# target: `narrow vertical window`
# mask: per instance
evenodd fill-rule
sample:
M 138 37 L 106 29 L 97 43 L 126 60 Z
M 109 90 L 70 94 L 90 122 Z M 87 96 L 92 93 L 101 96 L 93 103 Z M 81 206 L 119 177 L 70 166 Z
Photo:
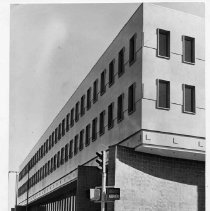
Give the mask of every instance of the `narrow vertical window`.
M 94 118 L 92 121 L 92 141 L 95 141 L 97 138 L 97 118 Z
M 76 135 L 74 139 L 74 154 L 75 156 L 78 152 L 78 135 Z
M 170 82 L 168 81 L 162 80 L 158 80 L 158 90 L 157 95 L 158 99 L 157 100 L 157 108 L 168 109 L 170 109 Z
M 68 150 L 69 145 L 67 143 L 65 146 L 65 162 L 69 161 L 68 160 L 68 156 L 69 148 Z
M 194 64 L 195 62 L 195 38 L 190 37 L 186 36 L 183 36 L 183 62 L 188 63 Z
M 62 136 L 66 135 L 65 134 L 65 119 L 63 119 L 62 122 Z
M 86 137 L 85 144 L 87 147 L 90 143 L 90 125 L 89 123 L 86 127 Z
M 48 162 L 48 176 L 50 173 L 50 159 Z
M 83 141 L 84 137 L 84 130 L 82 130 L 80 131 L 80 135 L 79 148 L 80 152 L 82 150 L 84 145 Z
M 55 145 L 57 143 L 58 139 L 58 128 L 56 128 L 55 131 Z
M 124 48 L 122 48 L 118 54 L 118 77 L 120 77 L 124 72 Z
M 85 96 L 84 94 L 81 98 L 80 109 L 80 113 L 82 117 L 85 113 Z
M 61 148 L 61 166 L 64 162 L 64 148 L 65 147 Z
M 88 111 L 91 107 L 91 89 L 90 87 L 87 91 L 87 109 Z
M 66 116 L 66 132 L 70 131 L 69 130 L 70 122 L 70 114 L 69 112 Z
M 93 103 L 95 103 L 98 99 L 98 79 L 96 79 L 93 84 Z
M 114 103 L 111 103 L 108 107 L 108 129 L 111 129 L 114 125 L 113 111 L 114 107 Z
M 131 38 L 129 42 L 129 64 L 131 65 L 135 62 L 136 58 L 136 34 L 134 34 Z
M 72 158 L 73 154 L 73 141 L 72 139 L 69 143 L 69 158 Z
M 122 119 L 123 121 L 124 116 L 123 107 L 124 94 L 121 94 L 118 98 L 118 102 L 117 113 L 117 117 L 119 123 Z
M 56 170 L 57 165 L 56 164 L 57 158 L 57 154 L 55 154 L 54 157 L 54 170 Z
M 52 145 L 51 134 L 49 137 L 49 151 L 51 149 Z
M 132 84 L 128 89 L 128 113 L 130 114 L 135 111 L 135 84 Z
M 71 117 L 70 126 L 73 127 L 74 125 L 74 108 L 72 108 L 71 111 Z
M 161 57 L 170 58 L 170 31 L 167 31 L 162 29 L 158 29 L 157 31 L 158 37 L 158 56 Z
M 54 132 L 52 132 L 52 148 L 54 145 L 54 136 L 55 136 Z
M 184 98 L 183 111 L 187 113 L 195 113 L 195 107 L 196 109 L 195 104 L 195 86 L 185 85 L 184 86 Z
M 60 151 L 58 151 L 57 154 L 57 168 L 59 168 L 60 164 Z
M 106 89 L 106 70 L 104 70 L 101 74 L 101 80 L 100 93 L 102 95 L 105 93 Z
M 79 102 L 77 102 L 75 108 L 75 121 L 76 123 L 79 119 Z
M 60 122 L 58 129 L 58 142 L 61 138 L 61 124 Z
M 51 159 L 51 168 L 50 169 L 52 173 L 54 169 L 53 166 L 53 156 Z
M 115 75 L 114 70 L 114 60 L 112 60 L 109 64 L 109 86 L 112 86 L 114 83 L 114 76 L 115 78 L 114 73 Z
M 46 154 L 48 151 L 49 142 L 47 138 L 46 143 Z M 34 160 L 35 161 L 35 158 L 34 156 Z M 36 163 L 34 162 L 34 164 Z
M 99 130 L 99 134 L 102 135 L 104 134 L 105 130 L 105 110 L 101 112 L 100 115 L 100 119 Z

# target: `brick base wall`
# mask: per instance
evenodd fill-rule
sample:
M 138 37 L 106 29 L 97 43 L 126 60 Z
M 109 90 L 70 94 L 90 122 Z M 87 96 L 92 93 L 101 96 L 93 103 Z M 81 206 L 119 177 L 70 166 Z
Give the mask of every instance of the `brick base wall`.
M 108 205 L 108 211 L 136 211 L 143 210 L 152 211 L 156 210 L 161 211 L 201 211 L 205 210 L 205 163 L 196 161 L 171 158 L 137 152 L 125 147 L 115 146 L 110 148 L 108 181 L 109 185 L 114 185 L 121 189 L 121 199 L 112 205 Z

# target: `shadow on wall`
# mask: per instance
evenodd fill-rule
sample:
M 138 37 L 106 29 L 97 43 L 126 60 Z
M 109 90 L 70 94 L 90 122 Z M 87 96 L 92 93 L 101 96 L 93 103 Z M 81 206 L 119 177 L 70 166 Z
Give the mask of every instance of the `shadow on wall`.
M 151 176 L 165 180 L 171 181 L 188 185 L 197 186 L 198 211 L 202 211 L 205 210 L 205 162 L 181 159 L 166 157 L 138 152 L 134 151 L 133 149 L 119 146 L 117 146 L 117 156 L 119 160 L 125 164 L 129 165 L 131 167 Z

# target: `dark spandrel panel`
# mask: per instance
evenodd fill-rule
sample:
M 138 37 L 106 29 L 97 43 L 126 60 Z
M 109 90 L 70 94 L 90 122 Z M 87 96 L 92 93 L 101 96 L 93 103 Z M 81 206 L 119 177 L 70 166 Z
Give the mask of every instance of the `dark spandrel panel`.
M 194 87 L 189 86 L 185 86 L 185 111 L 192 112 L 196 111 L 195 110 L 195 98 Z
M 169 83 L 164 81 L 160 81 L 159 84 L 159 107 L 164 108 L 169 108 L 169 100 L 170 102 L 169 95 Z

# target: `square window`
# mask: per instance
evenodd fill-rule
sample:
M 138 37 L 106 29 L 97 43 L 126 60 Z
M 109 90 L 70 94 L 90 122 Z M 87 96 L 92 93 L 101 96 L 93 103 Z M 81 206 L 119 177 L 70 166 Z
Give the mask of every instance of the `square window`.
M 195 107 L 196 109 L 195 104 L 195 86 L 185 85 L 184 86 L 184 98 L 183 111 L 186 113 L 195 113 Z
M 168 58 L 170 58 L 170 31 L 167 31 L 162 29 L 158 29 L 158 46 L 157 53 L 159 57 Z
M 195 38 L 189 37 L 187 36 L 183 36 L 183 62 L 193 64 L 195 63 Z
M 158 80 L 157 95 L 157 108 L 166 109 L 166 110 L 170 109 L 170 82 L 168 81 L 162 80 Z

